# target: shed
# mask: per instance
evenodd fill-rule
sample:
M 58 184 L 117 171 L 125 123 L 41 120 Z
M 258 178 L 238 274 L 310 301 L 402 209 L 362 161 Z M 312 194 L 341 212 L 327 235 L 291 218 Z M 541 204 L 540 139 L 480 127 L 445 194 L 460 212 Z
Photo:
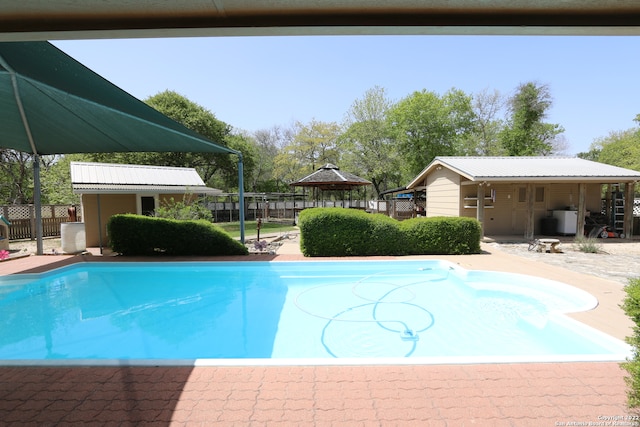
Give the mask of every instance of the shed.
M 222 194 L 221 190 L 207 187 L 195 169 L 191 168 L 82 162 L 71 162 L 70 167 L 73 192 L 80 195 L 82 215 L 85 224 L 86 246 L 102 247 L 106 232 L 106 224 L 112 215 L 123 213 L 151 215 L 157 206 L 164 201 L 173 198 L 177 200 L 198 195 L 217 195 Z
M 631 237 L 633 225 L 632 203 L 625 205 L 624 200 L 633 200 L 635 186 L 640 180 L 640 172 L 573 157 L 437 157 L 408 184 L 406 188 L 425 188 L 427 200 L 425 215 L 429 217 L 438 216 L 464 216 L 477 218 L 483 226 L 483 235 L 522 235 L 529 239 L 542 232 L 543 218 L 553 217 L 558 212 L 575 211 L 575 234 L 582 235 L 585 227 L 585 219 L 589 216 L 603 212 L 609 216 L 608 221 L 615 221 L 615 228 L 626 237 Z

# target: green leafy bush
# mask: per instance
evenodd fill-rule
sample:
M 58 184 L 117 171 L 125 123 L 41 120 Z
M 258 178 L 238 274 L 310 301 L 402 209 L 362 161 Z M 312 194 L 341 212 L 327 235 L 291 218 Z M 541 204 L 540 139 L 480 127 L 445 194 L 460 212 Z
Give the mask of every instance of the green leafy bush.
M 400 227 L 404 234 L 408 252 L 413 255 L 422 254 L 471 254 L 480 252 L 481 227 L 477 220 L 464 217 L 432 217 L 430 218 L 412 218 L 400 223 Z
M 473 218 L 417 218 L 401 222 L 382 214 L 371 214 L 361 211 L 338 208 L 314 208 L 301 211 L 299 218 L 301 252 L 306 256 L 358 256 L 424 254 L 461 254 L 480 253 L 480 224 Z
M 633 335 L 626 338 L 626 342 L 633 347 L 633 358 L 621 364 L 622 368 L 626 370 L 630 375 L 624 378 L 629 388 L 627 394 L 628 405 L 631 409 L 640 407 L 640 278 L 630 280 L 628 285 L 625 288 L 626 296 L 621 306 L 627 315 L 634 322 Z
M 202 219 L 211 221 L 213 216 L 210 210 L 206 208 L 200 200 L 196 199 L 192 200 L 190 196 L 185 195 L 182 201 L 175 201 L 173 197 L 168 200 L 162 200 L 160 206 L 156 208 L 155 213 L 156 217 L 180 220 L 193 220 Z
M 303 210 L 300 214 L 299 219 L 301 252 L 306 256 L 356 256 L 381 255 L 398 252 L 400 235 L 396 221 L 382 214 L 368 214 L 363 211 L 340 208 L 314 208 Z
M 156 254 L 217 256 L 222 255 L 248 255 L 248 249 L 241 243 L 235 240 L 220 228 L 205 220 L 185 221 L 128 214 L 119 214 L 111 217 L 107 225 L 107 231 L 109 236 L 111 250 L 126 255 L 152 255 Z

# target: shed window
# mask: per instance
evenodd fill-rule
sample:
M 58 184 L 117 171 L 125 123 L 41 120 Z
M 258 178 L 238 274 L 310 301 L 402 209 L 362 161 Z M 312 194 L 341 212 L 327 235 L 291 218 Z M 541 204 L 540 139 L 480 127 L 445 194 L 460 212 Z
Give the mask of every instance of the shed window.
M 518 195 L 518 202 L 522 203 L 526 202 L 526 187 L 521 187 L 517 190 L 519 190 Z
M 535 202 L 537 203 L 544 202 L 545 187 L 536 187 L 535 190 Z

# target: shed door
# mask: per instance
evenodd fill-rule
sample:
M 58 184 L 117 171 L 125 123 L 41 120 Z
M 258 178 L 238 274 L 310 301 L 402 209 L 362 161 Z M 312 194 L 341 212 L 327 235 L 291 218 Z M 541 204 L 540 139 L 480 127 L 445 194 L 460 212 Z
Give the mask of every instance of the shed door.
M 521 186 L 516 188 L 514 197 L 515 203 L 515 207 L 513 213 L 512 230 L 514 234 L 520 234 L 525 232 L 526 224 L 528 216 L 527 210 L 526 191 L 526 187 Z M 541 231 L 540 218 L 546 216 L 547 209 L 546 204 L 546 194 L 549 192 L 545 185 L 538 185 L 533 187 L 534 207 L 534 233 L 540 233 Z

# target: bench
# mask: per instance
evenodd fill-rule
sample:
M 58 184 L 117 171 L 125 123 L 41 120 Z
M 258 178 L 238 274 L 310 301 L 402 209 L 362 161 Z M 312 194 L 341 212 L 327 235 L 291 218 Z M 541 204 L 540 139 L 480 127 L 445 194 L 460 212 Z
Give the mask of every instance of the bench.
M 538 252 L 561 253 L 563 252 L 559 249 L 560 239 L 537 239 L 534 243 L 538 244 L 536 248 Z M 546 249 L 548 245 L 549 249 Z

